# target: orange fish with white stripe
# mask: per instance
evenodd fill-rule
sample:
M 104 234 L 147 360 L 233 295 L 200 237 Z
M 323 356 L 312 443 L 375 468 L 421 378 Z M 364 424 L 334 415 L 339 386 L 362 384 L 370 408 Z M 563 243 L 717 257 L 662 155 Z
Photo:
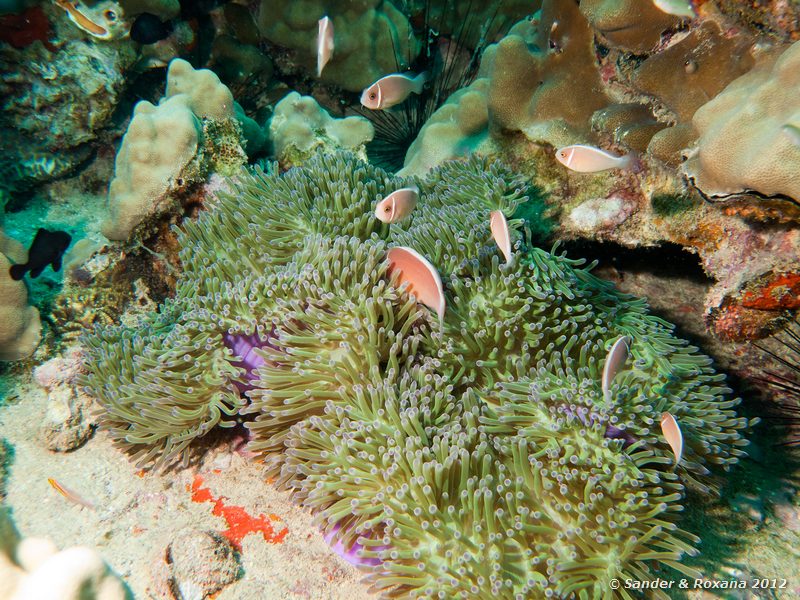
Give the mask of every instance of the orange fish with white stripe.
M 68 18 L 80 29 L 96 38 L 103 40 L 109 40 L 121 38 L 129 33 L 129 27 L 124 18 L 123 8 L 117 2 L 110 0 L 102 0 L 89 6 L 84 2 L 73 0 L 54 0 L 55 4 L 66 11 Z

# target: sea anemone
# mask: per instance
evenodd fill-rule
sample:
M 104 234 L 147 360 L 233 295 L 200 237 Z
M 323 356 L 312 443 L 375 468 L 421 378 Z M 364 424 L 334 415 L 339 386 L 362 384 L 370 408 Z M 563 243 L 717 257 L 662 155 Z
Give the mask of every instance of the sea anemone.
M 518 219 L 508 221 L 516 242 L 511 263 L 503 264 L 489 232 L 489 213 L 500 209 L 509 217 L 530 195 L 526 182 L 495 161 L 476 157 L 438 167 L 422 180 L 397 179 L 349 154 L 317 157 L 284 173 L 242 173 L 212 209 L 184 224 L 179 237 L 183 270 L 175 298 L 139 330 L 100 328 L 86 340 L 91 356 L 85 383 L 106 410 L 101 422 L 119 444 L 146 464 L 167 465 L 190 455 L 190 443 L 216 425 L 232 425 L 241 415 L 253 436 L 248 449 L 264 460 L 267 473 L 314 513 L 329 542 L 345 554 L 355 554 L 373 587 L 388 597 L 606 597 L 612 578 L 646 579 L 658 563 L 697 576 L 679 561 L 698 541 L 676 525 L 686 485 L 703 486 L 708 466 L 727 468 L 741 457 L 747 419 L 737 417 L 722 376 L 714 373 L 710 359 L 672 334 L 672 326 L 648 314 L 645 302 L 617 291 L 580 262 L 521 242 Z M 442 276 L 447 305 L 443 320 L 417 301 L 386 261 L 387 249 L 401 244 L 426 256 Z M 413 182 L 420 190 L 420 201 L 409 220 L 389 226 L 374 218 L 374 204 L 388 193 Z M 600 383 L 606 353 L 623 334 L 631 339 L 628 367 L 616 375 L 607 397 Z M 683 459 L 677 464 L 657 425 L 663 411 L 677 418 L 684 435 Z

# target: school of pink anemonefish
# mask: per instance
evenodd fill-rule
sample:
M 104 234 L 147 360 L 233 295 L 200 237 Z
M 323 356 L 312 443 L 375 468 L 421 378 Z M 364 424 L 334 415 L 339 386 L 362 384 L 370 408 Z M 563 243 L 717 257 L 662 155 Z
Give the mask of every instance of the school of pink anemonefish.
M 422 304 L 435 311 L 441 324 L 444 318 L 446 303 L 442 282 L 438 271 L 427 259 L 412 248 L 399 246 L 388 249 L 389 276 L 397 273 L 398 285 L 406 284 L 409 292 Z M 416 206 L 419 198 L 419 189 L 413 185 L 392 192 L 376 203 L 375 216 L 384 223 L 391 224 L 399 222 L 409 217 Z M 625 335 L 619 337 L 608 351 L 602 372 L 601 387 L 604 400 L 609 402 L 613 382 L 618 373 L 624 369 L 630 353 L 631 338 Z M 490 213 L 490 229 L 492 237 L 507 263 L 512 262 L 510 234 L 506 218 L 502 211 L 496 210 Z M 680 463 L 683 452 L 683 436 L 677 421 L 669 412 L 663 412 L 661 419 L 661 430 L 675 457 L 675 467 Z

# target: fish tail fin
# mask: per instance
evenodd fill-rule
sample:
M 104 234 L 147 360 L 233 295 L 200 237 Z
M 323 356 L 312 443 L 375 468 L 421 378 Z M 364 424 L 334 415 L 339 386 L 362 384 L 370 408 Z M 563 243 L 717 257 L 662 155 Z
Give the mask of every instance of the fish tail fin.
M 638 162 L 638 158 L 634 152 L 631 152 L 621 157 L 620 156 L 620 160 L 619 169 L 626 169 L 635 170 Z
M 10 267 L 9 272 L 12 279 L 16 281 L 22 280 L 27 270 L 27 264 L 15 264 Z
M 428 78 L 428 72 L 422 72 L 413 79 L 413 87 L 412 91 L 417 94 L 421 94 L 423 90 L 425 84 Z

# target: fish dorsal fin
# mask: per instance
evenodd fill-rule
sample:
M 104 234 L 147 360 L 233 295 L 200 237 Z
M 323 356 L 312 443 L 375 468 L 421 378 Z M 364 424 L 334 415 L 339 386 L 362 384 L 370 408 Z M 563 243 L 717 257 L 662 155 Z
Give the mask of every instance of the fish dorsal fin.
M 662 432 L 667 442 L 670 446 L 675 456 L 675 467 L 679 464 L 682 457 L 683 445 L 683 435 L 676 419 L 668 412 L 663 412 L 660 423 Z
M 610 389 L 615 377 L 624 367 L 628 357 L 629 345 L 631 340 L 629 336 L 621 336 L 614 343 L 608 353 L 605 362 L 603 370 L 601 383 L 604 400 L 608 401 L 610 398 Z
M 429 261 L 413 249 L 406 247 L 398 246 L 388 250 L 387 257 L 389 264 L 389 273 L 399 272 L 399 284 L 409 283 L 409 292 L 415 296 L 418 302 L 427 306 L 436 312 L 441 323 L 443 319 L 446 306 L 442 283 L 439 274 Z

